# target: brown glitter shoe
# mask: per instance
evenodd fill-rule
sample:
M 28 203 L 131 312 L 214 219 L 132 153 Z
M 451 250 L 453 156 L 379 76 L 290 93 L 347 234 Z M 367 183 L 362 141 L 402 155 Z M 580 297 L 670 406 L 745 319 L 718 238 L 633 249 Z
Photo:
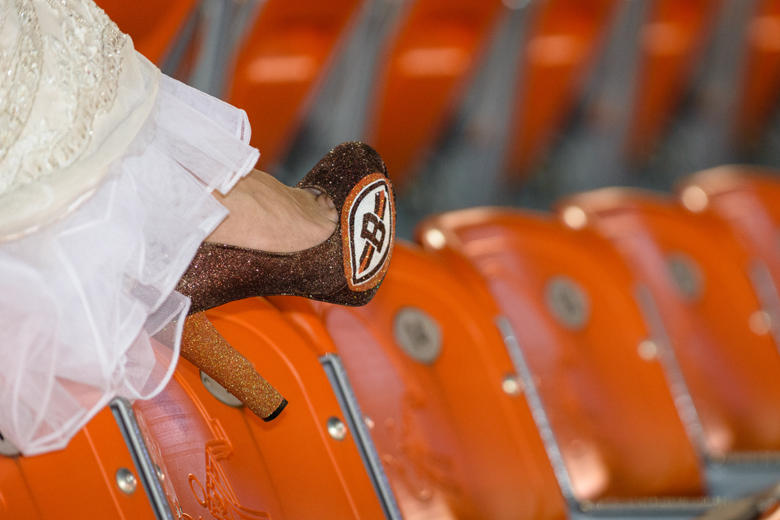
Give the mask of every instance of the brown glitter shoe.
M 349 306 L 359 306 L 367 304 L 376 292 L 388 268 L 395 236 L 395 196 L 381 156 L 369 146 L 358 142 L 348 142 L 335 147 L 302 179 L 296 188 L 313 188 L 329 195 L 340 214 L 340 219 L 334 232 L 328 240 L 312 248 L 292 253 L 276 253 L 208 242 L 201 245 L 195 257 L 176 289 L 192 299 L 191 313 L 200 312 L 232 301 L 255 296 L 292 295 Z

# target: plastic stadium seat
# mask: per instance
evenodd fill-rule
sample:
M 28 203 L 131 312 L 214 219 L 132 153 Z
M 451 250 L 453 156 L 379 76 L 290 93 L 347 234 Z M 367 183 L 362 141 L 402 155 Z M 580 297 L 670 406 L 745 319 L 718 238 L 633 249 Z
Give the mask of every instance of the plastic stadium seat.
M 723 166 L 695 174 L 683 180 L 677 191 L 680 202 L 690 211 L 697 213 L 707 213 L 716 215 L 724 221 L 746 251 L 752 258 L 751 278 L 764 311 L 768 312 L 769 324 L 777 342 L 780 337 L 780 299 L 777 294 L 780 287 L 780 178 L 776 170 L 745 166 Z
M 192 11 L 198 0 L 175 0 L 163 2 L 145 0 L 141 1 L 113 0 L 97 0 L 97 4 L 115 21 L 121 30 L 131 36 L 136 49 L 151 61 L 160 66 L 188 16 Z
M 448 519 L 565 519 L 565 505 L 524 395 L 529 393 L 507 351 L 496 321 L 497 314 L 488 297 L 481 301 L 442 266 L 416 248 L 397 243 L 387 277 L 371 304 L 358 308 L 341 307 L 289 297 L 271 298 L 326 356 L 339 357 L 348 375 L 405 518 Z
M 668 356 L 646 325 L 635 300 L 645 294 L 609 243 L 589 231 L 575 232 L 559 224 L 552 216 L 486 208 L 446 213 L 423 222 L 417 230 L 418 240 L 463 279 L 486 285 L 510 321 L 535 379 L 564 463 L 571 480 L 573 494 L 581 510 L 622 512 L 627 517 L 647 507 L 653 509 L 669 498 L 673 505 L 659 514 L 686 514 L 683 510 L 689 506 L 689 515 L 706 508 L 704 481 L 696 451 L 679 416 L 674 397 L 667 387 L 663 366 Z
M 749 22 L 745 36 L 747 40 L 747 51 L 745 67 L 742 72 L 740 96 L 735 136 L 743 147 L 749 147 L 756 144 L 756 140 L 760 137 L 772 115 L 780 95 L 780 0 L 760 0 L 753 16 Z
M 409 12 L 392 44 L 383 68 L 378 77 L 380 85 L 368 140 L 383 156 L 397 188 L 402 189 L 410 182 L 416 164 L 427 148 L 431 147 L 443 128 L 451 111 L 465 89 L 465 84 L 480 57 L 502 9 L 501 0 L 413 0 Z
M 650 17 L 642 28 L 640 57 L 638 63 L 637 87 L 629 136 L 629 151 L 634 160 L 644 161 L 655 149 L 683 96 L 692 77 L 713 27 L 722 0 L 654 0 L 649 3 Z
M 510 131 L 510 150 L 507 162 L 507 169 L 511 177 L 519 180 L 526 177 L 551 146 L 557 131 L 569 112 L 602 44 L 603 37 L 619 2 L 612 0 L 548 0 L 536 3 L 535 10 L 523 58 L 523 69 L 520 76 L 514 110 L 513 127 Z
M 4 441 L 0 443 L 0 518 L 32 520 L 99 518 L 128 518 L 150 520 L 157 518 L 141 483 L 141 476 L 111 410 L 105 408 L 88 423 L 71 441 L 66 449 L 32 457 L 12 456 L 12 447 Z M 124 491 L 117 485 L 120 475 L 125 486 Z
M 663 195 L 624 189 L 608 189 L 578 195 L 563 201 L 559 208 L 563 220 L 576 227 L 587 226 L 597 230 L 614 244 L 638 278 L 649 287 L 658 305 L 657 329 L 663 329 L 675 353 L 681 371 L 703 426 L 709 456 L 719 459 L 743 452 L 778 451 L 780 446 L 780 355 L 770 334 L 765 312 L 751 282 L 751 273 L 755 268 L 754 259 L 742 249 L 725 224 L 712 214 L 692 214 L 671 198 Z
M 281 160 L 297 128 L 305 108 L 313 96 L 314 89 L 324 77 L 331 57 L 361 2 L 357 0 L 334 0 L 326 2 L 315 0 L 303 0 L 291 2 L 286 0 L 268 0 L 262 7 L 259 16 L 239 52 L 227 101 L 247 112 L 252 128 L 251 144 L 262 152 L 258 167 L 265 168 Z
M 328 434 L 331 421 L 345 421 L 343 411 L 316 354 L 275 309 L 262 299 L 250 299 L 220 307 L 208 312 L 209 318 L 222 335 L 252 363 L 290 402 L 278 418 L 266 423 L 249 411 L 229 404 L 231 396 L 221 400 L 211 393 L 215 383 L 204 384 L 198 370 L 182 358 L 172 383 L 157 397 L 134 405 L 141 428 L 147 438 L 152 458 L 161 471 L 165 492 L 174 509 L 196 518 L 201 517 L 257 519 L 339 518 L 385 518 L 354 436 L 349 433 L 339 440 Z
M 154 399 L 133 404 L 117 399 L 93 419 L 64 450 L 34 457 L 8 456 L 9 444 L 0 442 L 0 517 L 21 519 L 92 518 L 182 519 L 211 518 L 244 520 L 316 518 L 397 520 L 397 509 L 374 450 L 343 424 L 363 420 L 355 410 L 344 410 L 339 384 L 329 377 L 315 352 L 276 309 L 262 299 L 249 299 L 209 311 L 214 326 L 282 391 L 289 403 L 278 418 L 266 423 L 242 406 L 240 402 L 182 358 L 170 383 Z

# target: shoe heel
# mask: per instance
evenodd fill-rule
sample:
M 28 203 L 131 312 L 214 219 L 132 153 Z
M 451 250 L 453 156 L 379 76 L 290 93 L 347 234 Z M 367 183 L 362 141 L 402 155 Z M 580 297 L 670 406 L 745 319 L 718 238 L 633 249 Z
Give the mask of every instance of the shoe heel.
M 183 330 L 181 346 L 181 355 L 222 386 L 264 421 L 270 421 L 278 417 L 288 403 L 281 394 L 257 372 L 249 361 L 229 344 L 213 326 L 204 313 L 198 313 L 187 317 Z

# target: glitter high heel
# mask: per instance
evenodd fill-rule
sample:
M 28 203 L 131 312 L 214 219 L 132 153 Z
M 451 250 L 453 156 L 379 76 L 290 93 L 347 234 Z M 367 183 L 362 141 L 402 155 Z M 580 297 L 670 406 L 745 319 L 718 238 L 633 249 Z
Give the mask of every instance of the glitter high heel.
M 288 403 L 277 390 L 255 371 L 251 363 L 225 340 L 202 312 L 187 317 L 183 330 L 180 355 L 189 361 L 227 390 L 264 421 L 271 421 L 279 415 Z
M 292 253 L 275 253 L 216 243 L 205 243 L 200 246 L 195 258 L 177 286 L 178 291 L 190 297 L 192 301 L 190 313 L 200 312 L 229 302 L 254 296 L 293 295 L 349 306 L 358 306 L 367 304 L 376 292 L 387 270 L 394 241 L 395 229 L 394 191 L 387 175 L 384 163 L 378 153 L 364 143 L 348 142 L 335 147 L 302 179 L 297 188 L 313 188 L 329 195 L 340 214 L 336 229 L 329 239 L 312 248 Z

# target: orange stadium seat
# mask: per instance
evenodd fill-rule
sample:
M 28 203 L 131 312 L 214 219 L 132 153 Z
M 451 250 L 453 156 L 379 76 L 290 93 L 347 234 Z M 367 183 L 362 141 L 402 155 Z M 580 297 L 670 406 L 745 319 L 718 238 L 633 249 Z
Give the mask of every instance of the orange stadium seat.
M 149 401 L 138 401 L 134 406 L 141 429 L 148 440 L 151 457 L 160 469 L 165 493 L 174 510 L 193 518 L 205 517 L 210 514 L 216 518 L 267 519 L 329 518 L 384 519 L 385 515 L 365 466 L 355 436 L 346 430 L 329 435 L 329 428 L 339 427 L 343 430 L 346 418 L 316 353 L 268 302 L 255 298 L 226 305 L 209 311 L 208 316 L 220 333 L 268 378 L 289 402 L 279 417 L 270 422 L 264 422 L 229 395 L 210 392 L 216 386 L 212 380 L 205 384 L 197 367 L 182 359 L 172 381 L 161 394 Z
M 252 128 L 251 144 L 260 150 L 261 157 L 257 167 L 266 168 L 281 160 L 318 85 L 326 74 L 331 58 L 361 3 L 360 0 L 333 0 L 326 2 L 314 0 L 303 0 L 292 2 L 285 0 L 269 0 L 263 4 L 258 18 L 238 54 L 235 70 L 227 101 L 247 112 Z
M 575 232 L 559 224 L 552 216 L 486 208 L 446 213 L 423 222 L 417 230 L 417 239 L 471 285 L 486 285 L 510 321 L 536 381 L 580 508 L 591 511 L 640 508 L 640 504 L 653 508 L 674 496 L 669 515 L 675 507 L 694 513 L 707 507 L 705 484 L 699 458 L 675 404 L 675 397 L 667 387 L 663 366 L 667 356 L 646 325 L 636 302 L 634 278 L 608 243 L 591 231 Z M 695 423 L 687 422 L 691 435 L 695 438 Z
M 225 390 L 182 358 L 171 381 L 157 397 L 131 405 L 125 400 L 114 400 L 111 409 L 103 409 L 63 450 L 33 457 L 14 456 L 7 442 L 0 442 L 0 518 L 42 520 L 60 518 L 194 519 L 211 518 L 243 520 L 316 518 L 397 520 L 401 519 L 375 451 L 354 426 L 360 411 L 345 406 L 338 382 L 331 379 L 316 353 L 276 309 L 262 299 L 250 299 L 223 306 L 208 312 L 216 328 L 276 385 L 289 402 L 279 417 L 265 423 Z
M 570 226 L 592 228 L 611 241 L 624 258 L 636 277 L 648 286 L 659 308 L 655 322 L 656 334 L 667 336 L 703 426 L 708 454 L 711 458 L 725 460 L 742 453 L 778 451 L 780 447 L 780 358 L 760 301 L 750 279 L 752 257 L 743 250 L 726 225 L 712 214 L 693 214 L 669 197 L 641 191 L 613 188 L 578 195 L 560 202 L 560 215 Z
M 529 392 L 508 353 L 496 321 L 498 314 L 488 298 L 478 304 L 476 296 L 434 260 L 409 244 L 397 244 L 387 277 L 372 303 L 360 308 L 341 307 L 288 297 L 271 298 L 327 356 L 339 357 L 349 377 L 385 467 L 404 518 L 450 519 L 565 519 L 565 504 L 525 397 Z
M 536 3 L 529 36 L 526 45 L 514 109 L 513 126 L 510 130 L 510 149 L 507 162 L 507 169 L 510 176 L 518 180 L 525 179 L 551 146 L 558 128 L 563 122 L 572 105 L 603 42 L 603 37 L 619 2 L 612 0 L 548 0 Z
M 30 457 L 14 455 L 12 446 L 5 441 L 0 442 L 0 518 L 7 519 L 42 520 L 100 518 L 118 518 L 152 520 L 158 518 L 142 484 L 144 477 L 134 463 L 134 457 L 143 456 L 141 452 L 131 452 L 123 437 L 123 432 L 108 406 L 95 416 L 71 441 L 66 449 Z M 115 400 L 115 406 L 123 406 Z
M 780 0 L 760 0 L 752 17 L 748 22 L 746 33 L 747 47 L 746 63 L 742 71 L 739 104 L 735 132 L 735 136 L 743 148 L 754 145 L 763 132 L 776 106 L 780 92 Z
M 644 161 L 655 149 L 682 98 L 689 83 L 692 79 L 698 63 L 715 23 L 721 0 L 653 0 L 648 6 L 650 13 L 648 21 L 644 24 L 640 36 L 640 55 L 637 65 L 637 86 L 629 135 L 628 150 L 634 160 Z
M 683 180 L 677 190 L 678 197 L 684 207 L 694 213 L 708 213 L 716 215 L 727 224 L 742 246 L 752 258 L 750 276 L 764 311 L 768 313 L 769 323 L 776 342 L 780 339 L 780 298 L 777 293 L 780 288 L 780 179 L 777 171 L 759 167 L 739 166 L 723 166 L 695 174 Z
M 132 37 L 135 49 L 157 65 L 160 66 L 182 28 L 187 17 L 193 10 L 199 0 L 176 0 L 163 2 L 151 1 L 97 0 L 96 2 L 117 24 L 121 30 Z
M 414 0 L 391 46 L 383 68 L 378 77 L 380 85 L 374 112 L 371 117 L 368 141 L 383 155 L 397 189 L 402 189 L 409 184 L 417 162 L 443 129 L 452 109 L 465 90 L 465 83 L 477 64 L 502 10 L 501 0 Z

